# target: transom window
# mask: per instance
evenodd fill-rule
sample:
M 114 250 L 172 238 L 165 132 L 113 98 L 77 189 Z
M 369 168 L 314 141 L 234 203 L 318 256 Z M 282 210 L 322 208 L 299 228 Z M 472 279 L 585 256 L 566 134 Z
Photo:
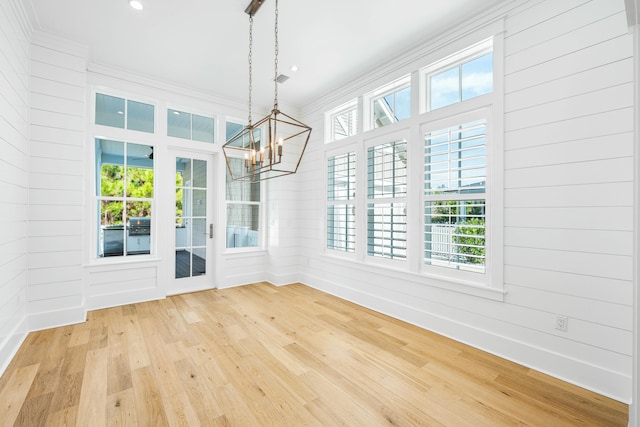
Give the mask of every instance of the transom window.
M 167 109 L 167 134 L 168 136 L 209 143 L 214 143 L 214 118 L 171 109 Z
M 150 133 L 154 133 L 154 115 L 155 109 L 154 105 L 98 93 L 96 93 L 95 124 Z
M 358 119 L 357 100 L 353 100 L 327 113 L 325 119 L 328 124 L 328 128 L 326 129 L 327 137 L 327 142 L 336 141 L 355 135 L 357 132 Z
M 370 112 L 370 119 L 369 128 L 378 128 L 407 119 L 411 116 L 411 99 L 410 76 L 406 76 L 392 83 L 379 88 L 365 96 L 365 103 Z
M 455 54 L 423 70 L 428 102 L 423 111 L 430 111 L 458 103 L 489 93 L 493 92 L 493 45 L 490 39 Z

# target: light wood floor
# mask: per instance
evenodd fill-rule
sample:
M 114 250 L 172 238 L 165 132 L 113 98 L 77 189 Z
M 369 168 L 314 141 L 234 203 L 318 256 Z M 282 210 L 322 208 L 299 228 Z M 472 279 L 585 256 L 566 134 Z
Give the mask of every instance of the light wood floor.
M 181 426 L 338 426 L 505 426 L 522 425 L 545 426 L 627 426 L 628 409 L 625 405 L 453 341 L 301 285 L 291 285 L 278 288 L 264 283 L 250 286 L 174 296 L 167 299 L 90 312 L 86 323 L 31 333 L 0 381 L 0 426 Z

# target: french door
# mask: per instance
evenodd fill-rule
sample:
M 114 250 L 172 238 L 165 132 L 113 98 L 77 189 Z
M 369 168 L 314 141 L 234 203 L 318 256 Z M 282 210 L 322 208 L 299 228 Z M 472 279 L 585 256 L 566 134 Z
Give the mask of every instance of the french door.
M 173 261 L 172 278 L 167 294 L 175 294 L 215 288 L 214 276 L 214 215 L 215 211 L 214 200 L 214 159 L 212 155 L 189 152 L 172 151 L 171 157 L 174 161 L 173 198 L 172 213 L 175 230 L 173 242 Z

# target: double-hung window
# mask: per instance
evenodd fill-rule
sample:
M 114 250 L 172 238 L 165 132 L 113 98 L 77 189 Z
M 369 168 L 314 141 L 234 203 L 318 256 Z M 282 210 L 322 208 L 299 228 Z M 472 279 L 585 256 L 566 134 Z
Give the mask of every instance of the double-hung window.
M 356 232 L 355 225 L 356 169 L 356 155 L 354 151 L 329 157 L 327 161 L 327 174 L 328 178 L 327 189 L 327 248 L 338 251 L 355 252 L 355 236 Z
M 448 267 L 453 269 L 484 273 L 486 265 L 486 245 L 485 241 L 487 169 L 486 151 L 487 125 L 484 119 L 424 133 L 424 263 L 428 265 Z
M 226 172 L 226 245 L 227 249 L 236 248 L 254 248 L 259 247 L 261 190 L 260 181 L 254 182 L 239 180 L 233 181 L 228 169 L 231 168 L 240 176 L 245 164 L 244 158 L 229 158 Z M 227 140 L 243 130 L 243 125 L 231 122 L 226 122 L 226 136 Z M 256 130 L 255 139 L 260 141 L 260 131 Z
M 154 163 L 151 146 L 97 138 L 95 142 L 97 184 L 96 189 L 98 220 L 98 244 L 97 253 L 98 257 L 125 256 L 149 254 L 151 247 L 151 224 L 153 208 L 154 186 Z
M 392 259 L 406 259 L 407 253 L 407 217 L 406 213 L 407 181 L 407 143 L 406 139 L 402 139 L 371 146 L 367 150 L 367 255 Z

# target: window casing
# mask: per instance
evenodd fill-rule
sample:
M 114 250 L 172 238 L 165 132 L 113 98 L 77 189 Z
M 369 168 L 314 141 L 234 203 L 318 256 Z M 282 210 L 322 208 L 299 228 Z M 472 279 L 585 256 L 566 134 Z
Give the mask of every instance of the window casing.
M 329 157 L 327 161 L 327 175 L 328 179 L 327 186 L 327 248 L 331 250 L 353 253 L 355 249 L 355 212 L 356 182 L 356 155 L 354 151 Z
M 260 182 L 234 181 L 226 167 L 226 249 L 241 248 L 255 248 L 260 247 L 261 186 Z M 243 125 L 232 122 L 226 122 L 226 139 L 229 139 L 243 129 Z M 237 169 L 240 176 L 241 168 L 245 168 L 245 160 L 241 158 L 229 158 L 229 167 Z M 260 132 L 256 133 L 256 140 L 260 141 Z

